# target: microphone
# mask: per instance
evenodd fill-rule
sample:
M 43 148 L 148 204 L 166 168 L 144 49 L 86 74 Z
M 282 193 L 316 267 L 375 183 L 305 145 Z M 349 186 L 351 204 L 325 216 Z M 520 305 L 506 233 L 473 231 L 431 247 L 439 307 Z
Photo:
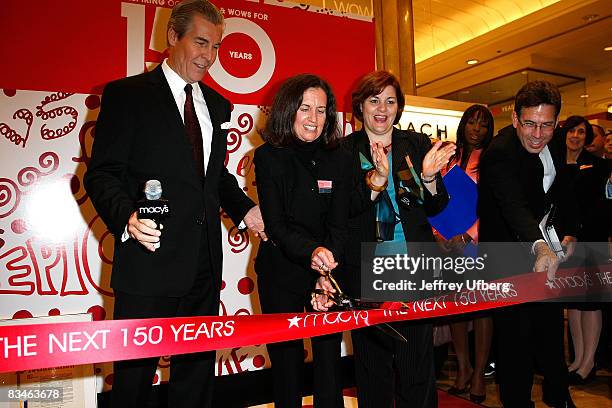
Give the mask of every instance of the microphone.
M 170 205 L 168 200 L 162 198 L 162 187 L 160 181 L 156 180 L 150 180 L 145 183 L 144 191 L 145 199 L 138 200 L 137 205 L 137 215 L 138 219 L 151 219 L 157 224 L 157 228 L 159 231 L 161 221 L 170 216 Z M 159 249 L 159 242 L 154 246 Z

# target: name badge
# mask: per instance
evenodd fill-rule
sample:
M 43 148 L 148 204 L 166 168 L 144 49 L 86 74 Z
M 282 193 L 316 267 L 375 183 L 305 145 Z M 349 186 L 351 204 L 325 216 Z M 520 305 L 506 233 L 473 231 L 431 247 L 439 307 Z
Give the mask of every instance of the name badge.
M 317 180 L 318 185 L 319 193 L 331 193 L 332 191 L 332 181 L 330 180 Z

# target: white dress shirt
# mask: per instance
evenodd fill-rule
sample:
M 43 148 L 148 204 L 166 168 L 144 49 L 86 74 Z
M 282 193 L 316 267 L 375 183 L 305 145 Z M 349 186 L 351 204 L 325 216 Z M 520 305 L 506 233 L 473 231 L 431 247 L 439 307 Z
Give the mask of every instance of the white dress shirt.
M 553 183 L 556 176 L 556 172 L 553 160 L 547 145 L 543 149 L 539 154 L 539 158 L 541 161 L 543 166 L 544 172 L 543 181 L 542 179 L 544 193 L 545 192 L 546 194 Z M 535 254 L 535 247 L 538 242 L 547 242 L 543 239 L 537 239 L 532 245 L 531 252 Z
M 192 83 L 192 92 L 195 109 L 202 133 L 203 144 L 204 170 L 205 174 L 209 160 L 211 151 L 212 135 L 213 131 L 210 116 L 202 90 L 198 83 Z M 184 120 L 184 107 L 186 96 L 184 89 L 187 83 L 170 67 L 165 59 L 162 63 L 162 70 L 169 85 L 182 119 Z
M 544 170 L 543 185 L 544 192 L 547 193 L 550 187 L 553 183 L 556 175 L 556 173 L 553 160 L 547 145 L 546 145 L 543 150 L 539 153 L 539 157 L 543 165 Z

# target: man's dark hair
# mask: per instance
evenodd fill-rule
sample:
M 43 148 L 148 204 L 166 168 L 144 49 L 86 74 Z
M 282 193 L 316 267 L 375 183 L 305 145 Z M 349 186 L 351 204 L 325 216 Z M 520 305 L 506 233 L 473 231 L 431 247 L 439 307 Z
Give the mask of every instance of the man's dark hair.
M 593 124 L 591 125 L 594 132 L 596 128 L 597 129 L 602 137 L 605 137 L 606 133 L 603 127 L 599 125 L 595 124 Z
M 301 74 L 290 78 L 283 83 L 276 94 L 264 129 L 261 133 L 263 140 L 276 147 L 284 147 L 294 144 L 298 139 L 294 132 L 294 124 L 297 112 L 303 101 L 303 93 L 310 88 L 318 88 L 324 91 L 327 98 L 325 123 L 320 136 L 324 146 L 330 148 L 335 146 L 339 143 L 341 135 L 337 122 L 336 99 L 328 83 L 316 75 L 308 74 Z
M 514 110 L 519 119 L 521 116 L 521 112 L 523 108 L 535 107 L 544 104 L 553 105 L 555 108 L 555 118 L 559 115 L 561 108 L 561 98 L 560 93 L 556 85 L 546 81 L 541 81 L 537 80 L 526 84 L 519 90 L 515 98 L 515 103 Z

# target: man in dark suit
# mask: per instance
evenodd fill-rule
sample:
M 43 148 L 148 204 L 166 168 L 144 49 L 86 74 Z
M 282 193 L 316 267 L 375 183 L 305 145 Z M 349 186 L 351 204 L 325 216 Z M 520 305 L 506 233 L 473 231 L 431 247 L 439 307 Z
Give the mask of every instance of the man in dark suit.
M 521 242 L 508 250 L 516 251 L 510 264 L 497 261 L 490 255 L 486 265 L 493 270 L 507 272 L 522 258 L 526 259 L 532 254 L 533 271 L 547 273 L 549 279 L 553 279 L 560 260 L 543 239 L 538 225 L 553 205 L 556 209 L 557 227 L 568 255 L 572 254 L 575 243 L 576 222 L 571 216 L 575 204 L 570 184 L 564 176 L 565 150 L 556 139 L 551 142 L 561 106 L 561 99 L 558 89 L 548 82 L 536 81 L 524 85 L 516 96 L 511 126 L 502 129 L 481 157 L 478 206 L 480 246 L 487 242 Z M 543 401 L 551 407 L 574 407 L 568 389 L 568 379 L 563 350 L 563 310 L 555 304 L 528 304 L 521 306 L 501 309 L 495 316 L 495 327 L 498 344 L 498 379 L 500 387 L 500 398 L 505 408 L 534 407 L 531 397 L 535 360 L 543 372 Z
M 236 224 L 244 221 L 251 230 L 265 238 L 259 208 L 245 195 L 224 165 L 227 132 L 230 118 L 230 102 L 200 82 L 216 58 L 223 31 L 223 17 L 214 5 L 205 0 L 186 0 L 174 7 L 167 29 L 169 57 L 153 71 L 109 83 L 105 88 L 95 134 L 92 156 L 85 179 L 85 186 L 94 206 L 116 239 L 111 284 L 115 292 L 114 319 L 209 315 L 218 315 L 221 281 L 222 253 L 219 208 L 223 208 Z M 211 407 L 215 355 L 211 352 L 173 356 L 168 399 L 171 407 Z M 115 362 L 112 396 L 113 407 L 146 407 L 158 358 Z M 159 180 L 172 209 L 171 216 L 164 221 L 163 234 L 152 220 L 137 219 L 135 202 L 142 198 L 143 183 L 152 179 Z

